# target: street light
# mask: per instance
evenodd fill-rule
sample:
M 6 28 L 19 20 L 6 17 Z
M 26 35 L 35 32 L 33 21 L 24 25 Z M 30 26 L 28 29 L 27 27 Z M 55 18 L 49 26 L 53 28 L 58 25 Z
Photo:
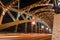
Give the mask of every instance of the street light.
M 46 30 L 49 30 L 49 28 L 46 28 Z
M 37 23 L 34 21 L 32 23 L 32 25 L 35 25 Z M 35 17 L 32 17 L 32 21 L 33 20 L 35 20 Z
M 35 25 L 37 23 L 33 21 L 32 24 L 33 25 Z
M 41 28 L 43 29 L 44 27 L 42 24 Z

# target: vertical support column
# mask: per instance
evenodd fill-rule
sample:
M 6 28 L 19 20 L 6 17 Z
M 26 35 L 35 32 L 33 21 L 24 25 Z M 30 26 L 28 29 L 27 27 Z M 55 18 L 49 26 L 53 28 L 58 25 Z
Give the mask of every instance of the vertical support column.
M 55 14 L 54 17 L 53 29 L 52 40 L 60 40 L 60 14 Z
M 20 0 L 16 0 L 18 1 L 18 16 L 16 20 L 19 20 L 20 13 L 19 15 L 20 11 L 19 13 L 20 5 Z M 18 28 L 18 23 L 16 26 L 15 32 L 17 32 Z
M 31 23 L 31 33 L 33 33 L 33 25 Z
M 18 29 L 18 25 L 16 25 L 15 33 L 16 32 L 17 32 Z
M 27 33 L 27 23 L 25 23 L 25 33 Z
M 18 0 L 18 12 L 20 8 L 20 0 Z
M 37 23 L 35 28 L 36 34 L 37 32 L 37 26 L 38 28 Z
M 41 23 L 38 23 L 38 28 L 39 32 L 38 30 L 39 34 L 40 32 Z
M 2 23 L 3 18 L 5 14 L 5 13 L 7 10 L 3 8 L 3 11 L 0 18 L 0 26 Z
M 0 26 L 2 22 L 3 15 L 1 15 L 0 20 Z

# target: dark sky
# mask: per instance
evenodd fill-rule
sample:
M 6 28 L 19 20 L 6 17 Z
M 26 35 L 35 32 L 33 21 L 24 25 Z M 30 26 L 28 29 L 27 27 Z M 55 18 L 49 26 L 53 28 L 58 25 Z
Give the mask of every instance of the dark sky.
M 21 8 L 25 7 L 34 3 L 39 1 L 41 0 L 21 0 Z
M 25 7 L 26 6 L 30 5 L 36 2 L 40 1 L 42 0 L 21 0 L 21 8 Z M 49 2 L 52 3 L 52 0 Z
M 20 8 L 23 8 L 36 2 L 40 1 L 42 0 L 21 0 L 20 6 L 22 7 Z M 1 0 L 4 5 L 5 5 L 9 4 L 12 0 Z M 51 0 L 50 4 L 52 2 Z M 14 0 L 14 1 L 15 1 L 16 0 Z
M 12 0 L 1 0 L 1 2 L 5 5 L 9 4 Z

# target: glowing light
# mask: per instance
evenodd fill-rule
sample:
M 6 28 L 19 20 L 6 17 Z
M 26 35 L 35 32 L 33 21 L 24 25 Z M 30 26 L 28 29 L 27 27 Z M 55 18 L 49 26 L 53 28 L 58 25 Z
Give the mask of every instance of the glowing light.
M 5 12 L 3 12 L 3 15 L 5 15 Z
M 52 32 L 50 28 L 49 30 L 50 34 Z
M 8 10 L 7 8 L 6 11 Z
M 60 0 L 57 0 L 59 1 L 60 1 Z
M 59 1 L 58 6 L 60 6 L 60 2 Z
M 37 22 L 32 22 L 33 25 L 37 24 L 35 23 Z
M 47 31 L 49 28 L 46 28 Z
M 34 19 L 35 19 L 35 17 L 31 18 Z
M 9 7 L 11 7 L 10 5 Z
M 44 28 L 44 26 L 41 26 L 41 28 Z

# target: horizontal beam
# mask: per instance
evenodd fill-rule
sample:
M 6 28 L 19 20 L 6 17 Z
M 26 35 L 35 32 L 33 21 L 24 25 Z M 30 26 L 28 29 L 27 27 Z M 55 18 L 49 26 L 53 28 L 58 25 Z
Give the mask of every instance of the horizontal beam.
M 17 21 L 4 24 L 0 25 L 0 30 L 10 27 L 16 25 L 21 24 L 26 22 L 30 22 L 35 21 L 37 22 L 37 20 L 20 20 L 22 21 L 17 20 Z

